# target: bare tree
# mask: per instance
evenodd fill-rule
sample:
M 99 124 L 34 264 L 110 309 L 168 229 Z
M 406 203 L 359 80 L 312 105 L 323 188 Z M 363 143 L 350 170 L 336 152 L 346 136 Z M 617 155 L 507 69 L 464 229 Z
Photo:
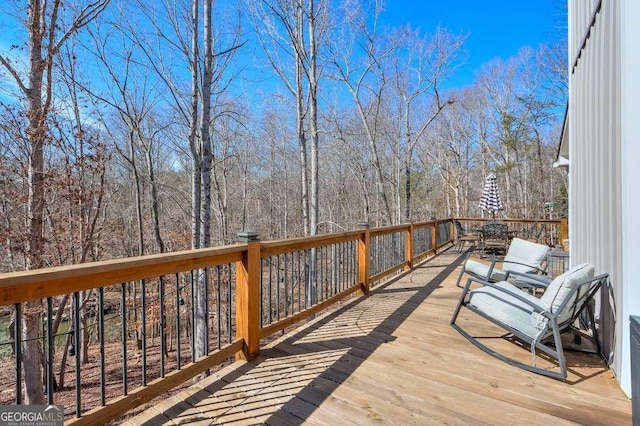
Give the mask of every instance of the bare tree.
M 454 102 L 453 97 L 442 97 L 440 93 L 440 84 L 454 69 L 459 50 L 466 37 L 453 34 L 441 28 L 436 29 L 433 35 L 422 35 L 419 31 L 404 27 L 390 36 L 394 40 L 398 40 L 398 45 L 390 57 L 391 62 L 389 75 L 392 80 L 390 87 L 391 96 L 389 102 L 394 115 L 397 139 L 396 151 L 404 172 L 404 221 L 411 221 L 412 169 L 415 147 L 430 126 L 446 106 Z M 398 217 L 401 210 L 398 204 Z
M 319 47 L 327 37 L 326 31 L 328 22 L 328 2 L 313 0 L 256 0 L 248 2 L 252 13 L 259 41 L 267 58 L 273 69 L 296 100 L 297 134 L 300 152 L 302 196 L 302 209 L 305 235 L 317 235 L 319 207 L 318 178 L 319 180 L 318 153 L 319 132 L 318 125 L 318 89 L 319 85 L 318 58 Z M 315 250 L 310 257 L 307 294 L 309 304 L 315 303 L 316 292 L 315 287 Z M 306 128 L 307 120 L 311 141 L 310 154 L 311 160 L 309 165 Z M 291 59 L 294 71 L 292 76 L 288 71 L 292 66 L 286 59 Z
M 393 223 L 391 208 L 385 189 L 385 178 L 379 148 L 381 132 L 378 132 L 384 121 L 383 95 L 389 80 L 382 63 L 395 51 L 395 45 L 381 36 L 378 29 L 378 20 L 383 9 L 382 1 L 374 0 L 365 4 L 346 3 L 339 13 L 344 15 L 344 22 L 338 27 L 340 31 L 333 35 L 327 60 L 332 64 L 331 78 L 344 84 L 353 100 L 370 149 L 377 180 L 377 196 L 383 203 L 384 223 Z
M 26 6 L 26 14 L 27 18 L 24 22 L 28 33 L 28 56 L 27 75 L 23 76 L 8 56 L 0 53 L 0 62 L 13 77 L 23 96 L 26 106 L 28 123 L 27 132 L 29 143 L 29 198 L 27 212 L 29 222 L 27 250 L 27 269 L 36 269 L 43 266 L 44 243 L 43 226 L 45 203 L 44 148 L 47 142 L 48 128 L 47 121 L 52 108 L 53 96 L 54 61 L 64 43 L 105 9 L 110 0 L 97 0 L 82 8 L 76 13 L 68 17 L 68 21 L 63 18 L 70 14 L 66 13 L 61 0 L 53 0 L 49 2 L 38 0 L 30 0 Z M 31 404 L 40 404 L 44 402 L 42 388 L 42 371 L 40 363 L 41 348 L 37 334 L 40 327 L 41 300 L 25 303 L 23 324 L 25 341 L 23 361 L 26 389 L 26 403 Z

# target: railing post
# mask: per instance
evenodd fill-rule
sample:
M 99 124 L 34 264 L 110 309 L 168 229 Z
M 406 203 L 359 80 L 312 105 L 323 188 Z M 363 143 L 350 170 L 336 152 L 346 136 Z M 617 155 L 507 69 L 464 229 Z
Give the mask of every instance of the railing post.
M 568 220 L 567 218 L 563 218 L 560 222 L 560 241 L 559 241 L 564 250 L 567 250 L 567 247 L 565 247 L 565 241 L 569 240 L 568 229 Z
M 450 232 L 449 243 L 450 241 L 453 245 L 455 241 L 454 237 L 455 233 L 455 231 L 454 223 L 453 219 L 450 219 L 449 224 Z
M 408 222 L 408 227 L 406 232 L 405 245 L 405 259 L 407 263 L 404 269 L 409 270 L 413 268 L 414 249 L 413 244 L 414 226 L 412 222 Z
M 433 231 L 431 234 L 431 239 L 432 247 L 434 255 L 437 255 L 437 241 L 438 225 L 437 220 L 434 219 L 433 224 Z
M 370 231 L 368 222 L 362 222 L 358 223 L 359 228 L 364 228 L 363 236 L 358 241 L 358 282 L 360 283 L 361 289 L 358 293 L 359 295 L 368 294 L 369 290 L 369 281 L 370 259 Z
M 257 356 L 259 350 L 260 328 L 259 310 L 260 302 L 260 275 L 261 253 L 260 241 L 256 232 L 252 231 L 243 231 L 238 233 L 238 240 L 248 245 L 241 261 L 236 262 L 236 336 L 244 340 L 242 352 L 236 353 L 236 360 L 250 360 Z

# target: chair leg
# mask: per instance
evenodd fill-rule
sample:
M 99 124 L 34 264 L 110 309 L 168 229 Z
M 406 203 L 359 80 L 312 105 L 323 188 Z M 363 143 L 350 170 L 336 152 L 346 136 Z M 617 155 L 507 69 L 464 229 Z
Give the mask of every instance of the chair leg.
M 559 329 L 555 323 L 552 328 L 553 328 L 554 344 L 557 355 L 557 360 L 559 365 L 561 377 L 562 379 L 566 379 L 567 375 L 567 371 L 566 362 L 565 358 L 561 339 Z
M 465 297 L 469 290 L 471 283 L 471 279 L 468 279 L 463 291 L 462 291 L 457 305 L 452 316 L 450 323 L 452 325 L 454 325 L 458 315 L 464 302 Z
M 460 282 L 462 278 L 462 277 L 466 271 L 465 268 L 464 263 L 462 267 L 462 268 L 458 277 L 456 284 L 457 287 L 462 288 L 461 284 L 460 286 Z
M 597 353 L 598 355 L 602 354 L 602 350 L 600 344 L 597 328 L 595 322 L 595 316 L 593 310 L 593 308 L 588 301 L 586 307 L 587 312 L 588 320 L 593 336 L 593 341 L 596 347 Z
M 471 255 L 471 253 L 470 253 L 466 256 L 465 260 L 462 265 L 461 271 L 458 277 L 456 284 L 457 287 L 462 288 L 462 287 L 460 284 L 462 277 L 466 271 L 466 269 L 465 267 L 467 262 Z

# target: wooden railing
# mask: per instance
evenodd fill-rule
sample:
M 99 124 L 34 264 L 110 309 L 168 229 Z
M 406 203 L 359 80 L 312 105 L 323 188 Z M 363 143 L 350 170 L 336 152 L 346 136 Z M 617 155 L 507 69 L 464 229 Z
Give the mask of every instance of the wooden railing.
M 11 400 L 0 403 L 23 403 L 22 348 L 22 310 L 26 302 L 40 302 L 43 325 L 38 338 L 45 354 L 46 397 L 49 404 L 57 404 L 55 387 L 54 366 L 68 357 L 73 361 L 74 381 L 66 392 L 73 392 L 75 407 L 65 405 L 65 411 L 74 415 L 72 424 L 103 424 L 208 370 L 231 359 L 251 359 L 258 354 L 261 340 L 317 313 L 353 294 L 366 294 L 373 285 L 390 276 L 412 268 L 416 263 L 452 244 L 454 237 L 453 221 L 449 219 L 371 229 L 365 226 L 357 231 L 279 241 L 261 242 L 253 232 L 239 233 L 241 243 L 231 246 L 115 260 L 0 275 L 0 307 L 13 306 L 15 314 L 12 340 L 3 343 L 14 347 L 14 366 L 15 376 L 13 383 L 0 383 L 3 389 L 15 388 Z M 194 350 L 196 290 L 198 283 L 205 283 L 206 355 L 198 358 Z M 53 329 L 55 307 L 70 313 L 67 327 L 56 333 Z M 81 334 L 94 338 L 88 358 L 81 357 Z M 65 341 L 72 344 L 73 351 L 55 351 Z

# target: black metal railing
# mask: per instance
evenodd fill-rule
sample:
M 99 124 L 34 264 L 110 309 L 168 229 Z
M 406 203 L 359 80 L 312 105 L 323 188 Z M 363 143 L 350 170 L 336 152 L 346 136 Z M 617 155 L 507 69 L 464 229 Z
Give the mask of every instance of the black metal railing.
M 0 376 L 0 404 L 30 403 L 25 393 L 24 357 L 35 352 L 22 349 L 27 345 L 35 345 L 42 358 L 46 403 L 63 405 L 67 418 L 86 423 L 103 423 L 187 380 L 234 357 L 247 356 L 246 349 L 259 347 L 252 335 L 264 338 L 328 307 L 351 294 L 367 292 L 370 285 L 409 268 L 444 244 L 451 243 L 451 220 L 403 225 L 282 241 L 260 242 L 254 234 L 245 244 L 109 261 L 51 269 L 0 275 L 0 360 L 6 364 Z M 259 295 L 253 326 L 253 302 L 248 304 L 246 294 Z M 36 332 L 26 328 L 35 324 Z
M 207 326 L 204 330 L 207 353 L 231 343 L 235 335 L 235 267 L 232 263 L 200 269 L 73 293 L 69 296 L 47 297 L 42 311 L 37 314 L 41 326 L 36 343 L 42 348 L 46 403 L 64 405 L 66 417 L 77 416 L 97 406 L 105 406 L 109 395 L 116 393 L 126 396 L 133 387 L 143 386 L 195 360 L 195 323 L 194 319 L 195 291 L 198 280 L 206 284 L 205 314 Z M 2 327 L 10 337 L 0 343 L 0 356 L 5 359 L 13 356 L 15 373 L 13 380 L 3 375 L 2 386 L 5 390 L 13 388 L 13 392 L 3 392 L 0 400 L 2 404 L 25 404 L 22 364 L 24 355 L 23 348 L 27 341 L 23 336 L 23 311 L 27 308 L 18 302 L 10 314 L 14 320 Z M 57 332 L 53 333 L 56 315 L 61 315 Z
M 406 256 L 406 231 L 401 229 L 391 231 L 371 236 L 370 253 L 371 258 L 370 265 L 370 276 L 375 276 L 384 272 L 402 265 L 407 261 Z
M 296 250 L 267 256 L 261 258 L 260 311 L 260 326 L 264 327 L 301 312 L 306 309 L 328 300 L 346 289 L 357 285 L 357 237 L 350 240 L 321 245 L 310 249 Z

